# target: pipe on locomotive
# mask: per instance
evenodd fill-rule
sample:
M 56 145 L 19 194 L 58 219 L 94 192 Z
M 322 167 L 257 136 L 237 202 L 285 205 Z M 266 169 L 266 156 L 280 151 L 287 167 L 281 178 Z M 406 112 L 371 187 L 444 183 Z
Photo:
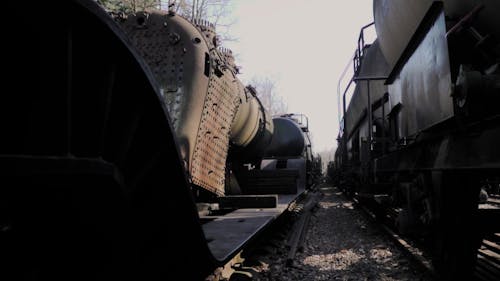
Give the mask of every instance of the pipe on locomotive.
M 224 195 L 226 170 L 229 148 L 237 153 L 239 161 L 251 161 L 262 157 L 271 140 L 273 132 L 273 122 L 257 97 L 254 88 L 245 87 L 237 77 L 238 69 L 235 65 L 231 51 L 219 47 L 214 25 L 202 20 L 190 21 L 172 12 L 152 11 L 136 13 L 121 20 L 123 28 L 151 68 L 159 83 L 178 140 L 181 156 L 192 183 L 218 195 Z

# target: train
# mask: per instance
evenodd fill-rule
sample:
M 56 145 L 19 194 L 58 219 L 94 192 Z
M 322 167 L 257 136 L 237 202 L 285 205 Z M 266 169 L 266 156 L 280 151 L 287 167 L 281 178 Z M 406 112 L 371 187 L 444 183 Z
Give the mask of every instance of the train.
M 479 246 L 483 238 L 499 232 L 500 226 L 499 206 L 488 204 L 488 198 L 499 198 L 498 187 L 500 183 L 500 152 L 497 147 L 500 141 L 500 1 L 471 1 L 373 0 L 374 22 L 361 29 L 352 63 L 352 77 L 341 77 L 339 96 L 342 116 L 334 160 L 328 164 L 328 176 L 348 195 L 357 197 L 359 202 L 368 205 L 381 221 L 386 221 L 400 233 L 419 241 L 430 252 L 436 271 L 442 280 L 471 280 Z M 366 31 L 375 27 L 377 38 L 372 42 L 366 42 Z
M 231 51 L 220 46 L 213 24 L 203 20 L 189 21 L 171 10 L 138 12 L 130 15 L 111 15 L 93 0 L 71 0 L 60 2 L 29 1 L 29 9 L 3 17 L 10 43 L 5 50 L 5 86 L 11 91 L 1 103 L 0 177 L 3 183 L 0 189 L 0 239 L 3 275 L 23 280 L 162 280 L 173 278 L 188 280 L 203 280 L 217 268 L 223 266 L 310 189 L 320 177 L 321 161 L 313 155 L 307 116 L 300 114 L 270 115 L 259 99 L 255 88 L 242 83 Z

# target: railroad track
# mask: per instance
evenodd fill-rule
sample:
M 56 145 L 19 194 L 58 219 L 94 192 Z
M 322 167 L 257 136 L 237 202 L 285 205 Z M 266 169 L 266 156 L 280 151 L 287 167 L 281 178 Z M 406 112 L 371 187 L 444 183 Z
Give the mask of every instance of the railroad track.
M 430 275 L 435 275 L 435 271 L 431 259 L 424 255 L 424 251 L 396 233 L 390 228 L 384 224 L 379 224 L 381 228 L 396 244 L 405 251 L 408 255 L 419 267 Z M 378 221 L 377 216 L 372 211 L 362 204 L 354 197 L 350 199 L 353 200 L 357 207 L 359 207 L 370 219 L 374 221 Z
M 253 265 L 252 262 L 258 256 L 266 255 L 271 253 L 276 255 L 275 251 L 285 246 L 290 250 L 288 256 L 292 262 L 296 251 L 301 251 L 301 244 L 305 238 L 304 233 L 308 223 L 301 223 L 307 216 L 316 203 L 320 195 L 315 186 L 305 192 L 295 200 L 289 204 L 288 208 L 282 213 L 259 234 L 222 267 L 218 268 L 204 280 L 209 281 L 238 280 L 252 280 L 252 275 L 256 269 L 252 268 L 260 265 Z M 252 264 L 252 267 L 247 265 Z
M 483 239 L 482 243 L 479 249 L 478 248 L 477 262 L 475 270 L 475 277 L 479 280 L 491 281 L 495 281 L 500 280 L 500 233 L 494 233 Z
M 482 240 L 481 245 L 478 249 L 477 254 L 477 259 L 474 272 L 475 281 L 496 281 L 500 280 L 500 233 L 495 233 L 489 235 Z M 425 251 L 407 239 L 397 234 L 389 227 L 385 223 L 380 224 L 382 230 L 399 246 L 424 270 L 434 277 L 436 273 L 431 258 L 425 255 Z M 351 198 L 355 203 L 368 217 L 374 221 L 379 221 L 374 212 L 359 202 L 359 201 L 356 197 Z M 498 200 L 488 200 L 487 204 L 488 208 L 500 206 L 498 198 L 495 198 Z M 386 216 L 389 218 L 395 218 L 397 211 L 392 209 L 387 211 Z
M 209 280 L 247 280 L 251 280 L 256 271 L 261 265 L 252 263 L 259 259 L 255 257 L 270 255 L 282 255 L 288 266 L 293 265 L 294 253 L 300 250 L 304 229 L 308 227 L 306 222 L 299 223 L 307 219 L 308 211 L 315 203 L 314 197 L 319 195 L 313 192 L 309 192 L 291 204 L 288 210 L 254 241 L 247 246 L 224 267 L 216 270 Z M 477 263 L 475 271 L 475 280 L 488 281 L 499 281 L 500 271 L 500 232 L 489 236 L 484 239 L 478 253 Z M 404 237 L 398 235 L 395 231 L 385 224 L 378 224 L 383 231 L 400 247 L 420 270 L 425 275 L 429 277 L 436 276 L 431 258 L 420 246 Z M 379 222 L 374 212 L 362 204 L 355 198 L 350 199 L 372 220 Z M 391 216 L 389 211 L 386 216 Z M 282 252 L 284 248 L 287 252 Z
M 494 281 L 500 280 L 500 233 L 493 233 L 486 236 L 482 241 L 477 254 L 477 262 L 474 273 L 477 280 Z M 479 205 L 479 209 L 500 209 L 500 196 L 497 194 L 490 194 L 485 202 Z

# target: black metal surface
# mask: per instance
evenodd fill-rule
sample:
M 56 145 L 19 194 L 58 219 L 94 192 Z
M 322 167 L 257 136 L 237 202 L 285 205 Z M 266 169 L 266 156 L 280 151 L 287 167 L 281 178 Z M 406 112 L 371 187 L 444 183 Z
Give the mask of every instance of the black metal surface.
M 234 195 L 232 196 L 224 196 L 218 198 L 219 208 L 222 209 L 230 209 L 253 208 L 277 208 L 277 195 Z
M 296 122 L 288 118 L 277 117 L 273 118 L 274 130 L 273 137 L 269 146 L 266 152 L 266 156 L 270 157 L 301 156 L 304 152 L 306 148 L 305 146 L 306 142 L 303 131 Z
M 453 116 L 453 100 L 451 96 L 452 91 L 450 66 L 447 42 L 445 37 L 446 31 L 445 20 L 441 5 L 436 2 L 427 13 L 412 39 L 391 72 L 387 81 L 392 106 L 400 103 L 404 106 L 397 117 L 399 124 L 397 129 L 399 137 L 410 137 L 427 128 Z
M 242 249 L 254 240 L 259 234 L 273 223 L 277 219 L 286 212 L 292 202 L 298 199 L 304 193 L 304 189 L 299 189 L 297 193 L 285 195 L 281 194 L 277 195 L 278 205 L 274 208 L 267 208 L 239 209 L 222 216 L 208 216 L 203 218 L 210 220 L 202 226 L 206 235 L 209 247 L 214 256 L 219 260 L 227 262 Z M 232 230 L 236 229 L 239 231 L 228 231 L 228 228 Z
M 287 168 L 289 169 L 263 170 L 251 170 L 245 173 L 239 174 L 239 179 L 243 194 L 295 194 L 298 192 L 300 177 L 299 169 L 293 169 Z
M 113 21 L 94 1 L 74 1 L 52 2 L 29 1 L 29 8 L 16 14 L 16 19 L 5 17 L 5 35 L 10 41 L 6 51 L 12 59 L 4 61 L 4 67 L 10 70 L 4 77 L 4 86 L 14 90 L 0 103 L 0 124 L 2 131 L 0 142 L 0 239 L 2 276 L 12 280 L 156 280 L 182 275 L 187 280 L 203 279 L 216 264 L 207 246 L 179 157 L 169 120 L 152 76 Z
M 500 143 L 500 131 L 497 118 L 488 123 L 485 122 L 473 124 L 467 127 L 458 130 L 448 126 L 448 128 L 437 127 L 430 131 L 421 134 L 414 144 L 403 147 L 399 150 L 374 159 L 377 171 L 382 173 L 387 172 L 429 170 L 478 170 L 483 169 L 493 174 L 500 168 L 500 152 L 490 143 Z
M 443 10 L 443 3 L 439 1 L 434 1 L 421 21 L 421 24 L 419 25 L 400 56 L 393 67 L 391 71 L 387 80 L 387 84 L 392 84 L 399 74 L 411 56 L 416 50 L 434 24 L 437 19 Z

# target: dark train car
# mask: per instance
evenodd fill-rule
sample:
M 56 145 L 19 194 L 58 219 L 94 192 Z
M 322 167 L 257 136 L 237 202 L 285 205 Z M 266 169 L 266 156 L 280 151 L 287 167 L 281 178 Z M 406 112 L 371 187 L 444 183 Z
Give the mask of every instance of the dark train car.
M 373 208 L 383 220 L 388 218 L 401 233 L 425 240 L 432 250 L 434 262 L 443 279 L 456 280 L 471 277 L 481 239 L 500 231 L 500 215 L 498 205 L 498 187 L 500 179 L 500 150 L 496 147 L 500 142 L 500 27 L 499 19 L 500 9 L 499 1 L 404 1 L 374 0 L 374 23 L 378 38 L 373 44 L 365 44 L 362 30 L 354 61 L 354 74 L 349 85 L 355 84 L 355 90 L 350 102 L 346 100 L 347 88 L 343 95 L 343 116 L 334 165 L 334 176 L 341 188 Z
M 3 64 L 6 69 L 5 88 L 12 89 L 0 103 L 2 136 L 0 140 L 0 243 L 2 262 L 2 277 L 12 280 L 161 280 L 172 278 L 184 280 L 202 280 L 217 267 L 223 265 L 289 207 L 312 183 L 310 174 L 312 155 L 307 126 L 292 115 L 272 119 L 258 99 L 255 90 L 240 83 L 230 50 L 218 46 L 213 25 L 203 21 L 191 22 L 171 12 L 151 11 L 113 19 L 93 0 L 72 0 L 60 2 L 28 1 L 29 9 L 4 17 L 7 58 Z

